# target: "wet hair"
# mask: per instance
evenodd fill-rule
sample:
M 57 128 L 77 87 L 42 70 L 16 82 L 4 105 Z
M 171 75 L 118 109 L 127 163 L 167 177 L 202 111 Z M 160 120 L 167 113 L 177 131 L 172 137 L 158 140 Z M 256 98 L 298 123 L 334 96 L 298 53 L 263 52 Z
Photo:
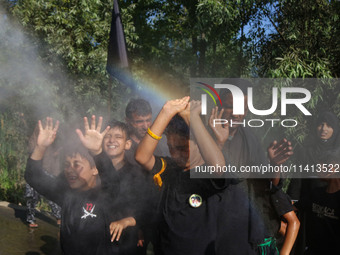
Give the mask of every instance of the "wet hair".
M 318 126 L 324 122 L 326 123 L 334 129 L 337 129 L 339 126 L 339 121 L 336 115 L 331 112 L 326 111 L 321 113 L 320 112 L 318 119 L 317 117 L 316 126 Z
M 177 115 L 174 116 L 169 123 L 164 132 L 166 136 L 173 134 L 176 134 L 181 136 L 187 139 L 189 139 L 190 135 L 189 127 L 188 126 L 182 117 L 177 114 Z
M 126 140 L 130 139 L 130 131 L 127 125 L 127 124 L 124 123 L 120 121 L 118 121 L 114 119 L 109 121 L 108 121 L 105 126 L 106 128 L 106 126 L 110 126 L 110 129 L 117 128 L 124 132 L 126 136 Z
M 127 118 L 131 119 L 133 114 L 135 114 L 139 116 L 145 116 L 151 114 L 152 114 L 152 109 L 149 102 L 141 98 L 137 98 L 135 99 L 131 99 L 128 104 L 125 111 L 125 114 Z
M 228 79 L 223 79 L 221 82 L 221 84 L 229 84 L 234 85 L 239 88 L 240 88 L 244 95 L 247 95 L 247 89 L 252 86 L 251 82 L 247 80 L 238 78 L 226 78 Z M 232 92 L 228 89 L 220 89 L 220 97 L 223 97 Z
M 62 155 L 61 159 L 65 162 L 67 157 L 75 157 L 77 153 L 78 154 L 83 158 L 87 160 L 88 160 L 89 164 L 90 164 L 91 168 L 95 167 L 95 163 L 93 158 L 90 154 L 87 148 L 84 147 L 81 143 L 78 137 L 72 137 L 72 138 L 65 140 L 67 141 L 64 145 L 62 151 Z
M 321 113 L 320 112 L 319 116 L 316 121 L 316 127 L 317 127 L 322 123 L 324 122 L 328 124 L 327 125 L 331 126 L 333 130 L 333 133 L 330 139 L 327 139 L 331 141 L 332 141 L 337 139 L 340 130 L 339 121 L 338 117 L 333 113 L 328 111 L 326 111 Z

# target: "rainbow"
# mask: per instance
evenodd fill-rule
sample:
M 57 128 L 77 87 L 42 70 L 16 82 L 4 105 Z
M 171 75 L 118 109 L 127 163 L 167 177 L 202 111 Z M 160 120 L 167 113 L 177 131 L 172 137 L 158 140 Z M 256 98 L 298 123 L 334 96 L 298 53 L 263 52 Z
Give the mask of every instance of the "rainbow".
M 197 82 L 197 83 L 207 87 L 208 88 L 212 91 L 214 92 L 214 93 L 217 97 L 218 98 L 221 105 L 222 107 L 222 102 L 220 97 L 216 90 L 211 86 L 205 83 L 201 82 Z M 213 100 L 216 106 L 217 106 L 216 100 L 215 99 L 211 93 L 206 89 L 200 87 L 196 87 L 202 90 L 208 94 L 209 94 L 209 95 Z

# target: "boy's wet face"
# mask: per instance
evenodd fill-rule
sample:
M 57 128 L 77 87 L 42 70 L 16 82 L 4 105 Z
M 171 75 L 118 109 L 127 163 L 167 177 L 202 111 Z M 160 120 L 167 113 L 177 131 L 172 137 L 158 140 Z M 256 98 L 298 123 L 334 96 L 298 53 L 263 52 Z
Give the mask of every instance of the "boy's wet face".
M 324 122 L 323 122 L 318 125 L 317 128 L 317 134 L 319 138 L 323 140 L 327 140 L 331 138 L 333 134 L 333 129 L 328 123 Z
M 66 157 L 64 168 L 64 173 L 69 185 L 72 189 L 87 190 L 92 188 L 96 186 L 96 177 L 98 173 L 96 167 L 92 167 L 87 159 L 82 157 L 78 152 L 75 156 L 70 157 Z
M 244 104 L 245 114 L 243 115 L 239 115 L 233 114 L 233 97 L 232 93 L 226 93 L 222 98 L 222 107 L 224 110 L 224 112 L 222 118 L 228 120 L 229 124 L 230 123 L 231 119 L 233 123 L 238 122 L 242 122 L 244 119 L 248 109 L 247 102 L 247 96 L 245 96 Z M 234 124 L 229 128 L 234 129 L 241 125 L 239 124 Z
M 178 166 L 182 168 L 186 168 L 190 167 L 189 154 L 189 139 L 185 137 L 181 136 L 177 134 L 168 134 L 167 137 L 167 142 L 169 149 L 170 154 L 172 159 L 175 161 Z
M 151 113 L 147 115 L 143 116 L 133 113 L 131 119 L 127 119 L 127 121 L 132 128 L 133 129 L 133 133 L 138 137 L 136 138 L 142 139 L 146 133 L 148 128 L 151 126 L 152 122 L 152 115 Z
M 131 145 L 131 140 L 127 140 L 126 133 L 126 132 L 121 129 L 117 127 L 113 128 L 111 128 L 106 134 L 103 140 L 103 147 L 105 152 L 112 158 L 123 156 L 124 156 L 125 149 L 126 150 L 130 149 Z

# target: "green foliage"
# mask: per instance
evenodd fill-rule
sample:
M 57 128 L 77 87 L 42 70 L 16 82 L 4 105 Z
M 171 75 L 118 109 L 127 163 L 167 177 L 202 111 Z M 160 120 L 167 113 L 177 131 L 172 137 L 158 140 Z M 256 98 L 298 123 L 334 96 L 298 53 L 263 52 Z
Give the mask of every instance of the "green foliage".
M 247 40 L 243 34 L 243 29 L 251 18 L 256 12 L 257 5 L 263 4 L 264 1 L 219 1 L 203 0 L 189 1 L 181 0 L 179 1 L 134 1 L 136 5 L 133 16 L 140 47 L 132 51 L 133 57 L 138 59 L 138 69 L 148 73 L 167 76 L 172 80 L 174 76 L 180 82 L 186 82 L 189 77 L 204 77 L 229 76 L 238 77 L 246 74 L 248 65 L 246 48 Z
M 268 71 L 269 77 L 278 78 L 284 77 L 291 78 L 306 78 L 310 77 L 327 78 L 332 78 L 330 69 L 329 68 L 329 61 L 326 59 L 322 59 L 316 58 L 318 59 L 309 58 L 309 52 L 306 50 L 299 52 L 291 48 L 291 52 L 287 53 L 283 58 L 276 58 L 277 62 L 276 69 Z
M 262 41 L 258 46 L 258 69 L 261 75 L 272 77 L 312 77 L 316 78 L 333 77 L 339 77 L 339 65 L 340 55 L 339 40 L 338 36 L 340 27 L 338 21 L 339 17 L 340 5 L 340 1 L 330 1 L 322 0 L 318 1 L 308 0 L 301 0 L 297 1 L 289 0 L 281 0 L 262 8 L 257 20 L 258 24 L 265 21 L 270 22 L 274 29 L 273 33 L 268 34 L 264 33 L 265 27 L 258 25 L 258 30 L 262 32 L 257 35 L 251 34 Z
M 340 114 L 340 86 L 326 79 L 340 76 L 339 20 L 340 2 L 323 0 L 296 0 L 263 1 L 177 0 L 173 1 L 153 0 L 119 1 L 133 77 L 139 81 L 150 81 L 154 83 L 150 88 L 163 87 L 172 91 L 178 89 L 186 92 L 189 77 L 259 77 L 282 78 L 321 78 L 320 83 L 308 83 L 304 85 L 313 95 L 307 107 L 314 115 L 323 107 Z M 90 0 L 86 1 L 68 0 L 0 0 L 0 37 L 0 116 L 4 122 L 0 139 L 3 152 L 0 156 L 1 173 L 0 178 L 3 196 L 9 196 L 9 190 L 21 190 L 23 159 L 27 157 L 25 143 L 37 120 L 49 115 L 66 123 L 76 117 L 93 114 L 107 115 L 107 107 L 111 108 L 111 116 L 121 119 L 131 91 L 122 84 L 114 80 L 110 92 L 108 77 L 105 70 L 113 0 Z M 312 118 L 305 119 L 297 109 L 292 109 L 287 116 L 298 120 L 299 124 L 296 129 L 271 129 L 300 143 L 305 139 L 307 127 L 311 126 Z M 260 90 L 266 96 L 271 95 L 271 86 L 263 86 Z M 264 135 L 271 138 L 274 134 L 268 130 Z M 260 105 L 263 97 L 258 97 Z M 283 86 L 292 86 L 289 82 Z
M 23 127 L 24 125 L 22 116 L 18 115 L 13 116 L 9 116 L 5 114 L 1 114 L 0 117 L 0 200 L 4 200 L 18 203 L 23 201 L 24 180 L 23 175 L 26 163 L 27 147 L 27 141 Z
M 106 63 L 108 43 L 111 21 L 111 13 L 114 1 L 49 1 L 43 0 L 31 1 L 18 1 L 13 7 L 12 11 L 15 18 L 19 19 L 25 30 L 25 34 L 36 47 L 37 57 L 42 63 L 46 63 L 44 74 L 48 74 L 46 83 L 56 87 L 57 93 L 52 94 L 57 96 L 53 102 L 61 114 L 69 116 L 77 114 L 92 114 L 96 111 L 102 112 L 106 111 L 109 94 L 107 90 L 108 84 L 108 76 L 106 72 Z M 122 10 L 124 23 L 126 30 L 128 47 L 136 48 L 134 28 L 131 24 L 130 9 Z M 116 91 L 119 83 L 114 83 L 112 96 L 120 102 L 121 98 Z
M 309 90 L 312 97 L 306 106 L 314 117 L 306 118 L 298 109 L 290 109 L 286 117 L 290 117 L 297 120 L 299 124 L 296 128 L 282 129 L 280 130 L 296 144 L 300 145 L 304 140 L 308 134 L 310 127 L 314 125 L 313 121 L 319 112 L 323 110 L 330 110 L 339 114 L 339 101 L 338 97 L 340 90 L 338 82 L 329 80 L 329 78 L 335 77 L 339 77 L 340 64 L 340 57 L 339 38 L 336 36 L 339 32 L 339 24 L 340 2 L 323 0 L 319 1 L 307 0 L 296 1 L 288 0 L 276 1 L 259 9 L 258 15 L 253 21 L 254 29 L 250 34 L 254 39 L 256 38 L 253 49 L 255 71 L 261 76 L 273 78 L 286 78 L 290 79 L 295 78 L 319 78 L 319 81 L 303 82 L 301 86 Z M 271 88 L 261 88 L 267 93 Z M 289 82 L 283 86 L 292 86 Z
M 54 53 L 64 58 L 69 69 L 76 73 L 82 72 L 86 74 L 93 73 L 101 73 L 105 74 L 105 62 L 107 47 L 107 38 L 109 33 L 111 18 L 110 11 L 112 3 L 108 1 L 48 1 L 40 0 L 38 1 L 19 1 L 14 8 L 13 12 L 21 21 L 23 25 L 28 27 L 35 31 L 37 35 L 50 45 L 50 53 Z

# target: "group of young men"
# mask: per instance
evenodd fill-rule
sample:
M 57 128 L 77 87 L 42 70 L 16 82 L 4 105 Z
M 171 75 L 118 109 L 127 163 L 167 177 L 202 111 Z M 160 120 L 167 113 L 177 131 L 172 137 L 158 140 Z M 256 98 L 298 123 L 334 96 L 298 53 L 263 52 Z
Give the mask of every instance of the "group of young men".
M 285 139 L 279 142 L 275 141 L 269 146 L 266 155 L 258 139 L 249 128 L 238 125 L 221 125 L 214 127 L 210 120 L 208 129 L 200 116 L 200 102 L 184 98 L 167 101 L 152 124 L 151 106 L 143 99 L 132 99 L 126 109 L 126 124 L 118 121 L 111 121 L 103 126 L 103 119 L 92 116 L 90 122 L 84 117 L 84 130 L 76 129 L 76 139 L 70 139 L 63 152 L 64 162 L 64 174 L 56 178 L 45 173 L 42 166 L 42 160 L 47 149 L 55 140 L 59 124 L 48 117 L 45 125 L 38 121 L 39 131 L 36 145 L 28 161 L 25 176 L 28 183 L 40 193 L 60 205 L 62 209 L 61 238 L 62 251 L 67 254 L 145 254 L 148 243 L 152 242 L 155 254 L 215 255 L 224 254 L 279 254 L 276 242 L 281 228 L 284 237 L 280 249 L 280 254 L 289 254 L 293 247 L 299 228 L 299 221 L 296 216 L 291 202 L 282 191 L 280 177 L 265 179 L 238 178 L 227 173 L 216 173 L 214 178 L 190 179 L 190 170 L 196 166 L 223 165 L 230 164 L 239 167 L 243 165 L 282 164 L 293 154 L 291 143 Z M 246 116 L 233 114 L 233 98 L 229 90 L 219 92 L 223 103 L 221 109 L 214 108 L 210 119 L 219 116 L 239 124 Z M 169 154 L 158 143 L 166 136 Z M 245 94 L 248 85 L 238 84 Z
M 52 118 L 47 118 L 44 125 L 39 121 L 34 145 L 31 151 L 31 155 L 28 161 L 25 177 L 28 183 L 37 191 L 48 199 L 55 202 L 62 207 L 61 241 L 62 251 L 66 254 L 146 254 L 147 245 L 151 240 L 156 254 L 160 254 L 160 244 L 157 224 L 158 220 L 154 217 L 159 197 L 158 188 L 154 187 L 152 179 L 138 164 L 134 158 L 136 148 L 152 122 L 152 110 L 150 105 L 146 100 L 138 98 L 130 101 L 126 108 L 126 123 L 114 120 L 107 122 L 110 127 L 102 138 L 101 146 L 103 150 L 102 155 L 98 158 L 103 160 L 97 163 L 88 152 L 88 148 L 80 143 L 79 137 L 67 137 L 63 139 L 66 143 L 60 155 L 63 160 L 63 174 L 57 177 L 49 174 L 43 161 L 55 140 L 57 131 L 60 123 L 53 124 Z M 138 218 L 138 227 L 125 230 L 121 238 L 122 231 L 129 225 L 133 217 L 132 226 Z M 113 244 L 100 245 L 98 240 L 106 241 L 110 235 Z M 96 230 L 103 229 L 95 235 L 97 241 L 93 241 L 90 233 L 92 229 Z M 163 150 L 168 153 L 161 145 L 158 149 L 158 155 L 164 155 Z M 84 165 L 89 172 L 83 177 Z M 108 226 L 107 221 L 112 218 L 111 222 Z M 40 144 L 46 140 L 46 145 Z M 124 220 L 114 221 L 120 218 Z M 104 163 L 105 167 L 99 165 Z M 81 131 L 77 131 L 80 136 Z M 45 136 L 49 135 L 49 140 Z M 84 191 L 82 195 L 79 191 Z

